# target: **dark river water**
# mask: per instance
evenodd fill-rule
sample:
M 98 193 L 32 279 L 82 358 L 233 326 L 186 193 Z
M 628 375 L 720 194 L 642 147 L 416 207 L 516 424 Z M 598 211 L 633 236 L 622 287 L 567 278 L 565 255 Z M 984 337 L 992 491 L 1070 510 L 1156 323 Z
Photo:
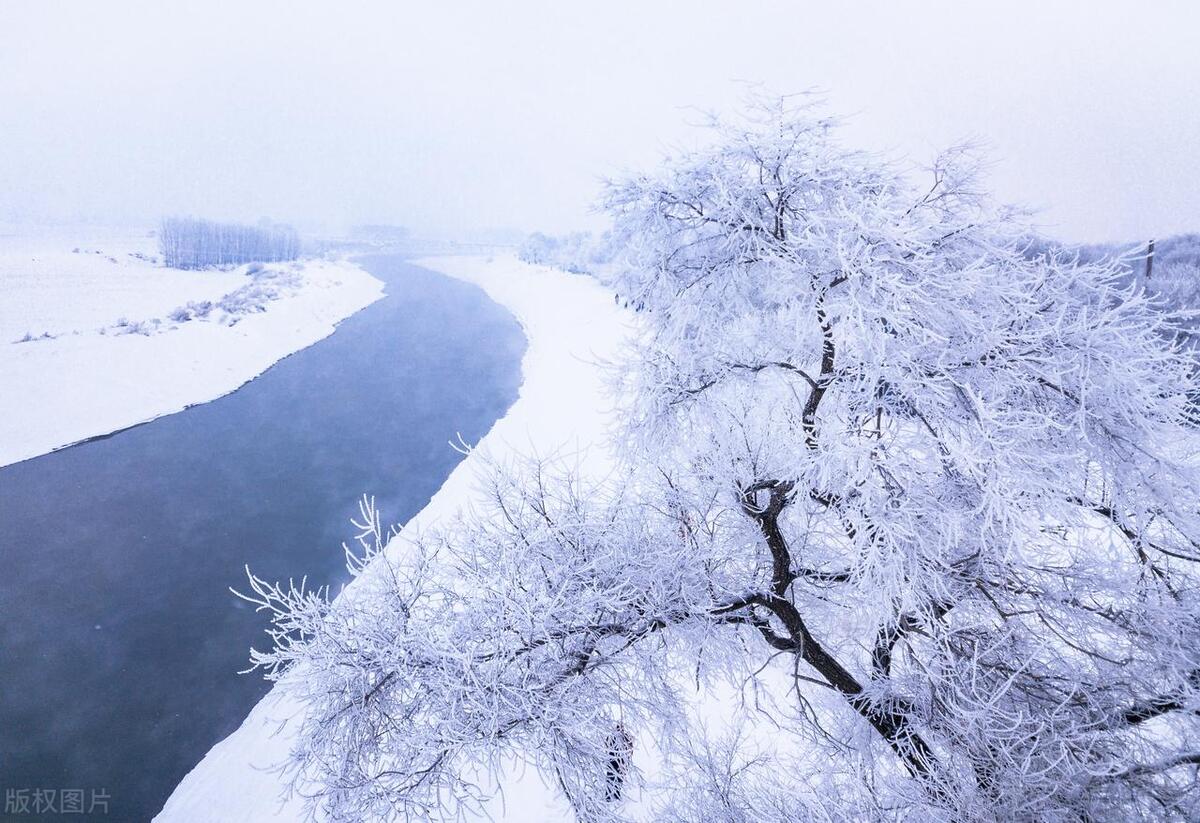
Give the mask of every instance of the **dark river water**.
M 514 319 L 476 288 L 411 265 L 397 256 L 375 256 L 361 262 L 386 285 L 387 296 L 344 322 L 332 336 L 293 355 L 229 396 L 104 438 L 0 469 L 0 788 L 5 792 L 5 820 L 147 820 L 160 810 L 171 790 L 211 746 L 235 729 L 268 686 L 258 674 L 242 675 L 250 645 L 265 645 L 264 618 L 228 591 L 230 585 L 245 590 L 243 564 L 270 580 L 308 575 L 311 585 L 345 583 L 341 541 L 351 539 L 359 495 L 373 493 L 389 522 L 403 522 L 420 510 L 462 457 L 447 444 L 458 434 L 475 443 L 516 398 L 524 339 Z M 55 807 L 81 796 L 96 814 L 35 815 L 15 812 L 39 790 L 56 790 Z

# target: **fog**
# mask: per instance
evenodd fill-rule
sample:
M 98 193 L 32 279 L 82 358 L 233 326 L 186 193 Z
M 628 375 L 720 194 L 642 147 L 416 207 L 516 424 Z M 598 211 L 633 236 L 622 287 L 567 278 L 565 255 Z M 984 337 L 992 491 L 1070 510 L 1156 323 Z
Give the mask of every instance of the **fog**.
M 556 232 L 598 225 L 591 208 L 601 177 L 652 163 L 666 149 L 691 140 L 695 109 L 729 110 L 749 80 L 780 92 L 821 88 L 853 144 L 924 163 L 945 145 L 971 138 L 987 145 L 992 186 L 1001 198 L 1033 207 L 1048 234 L 1075 240 L 1127 240 L 1200 228 L 1199 12 L 1193 4 L 1092 2 L 914 3 L 425 3 L 15 3 L 0 5 L 0 222 L 75 221 L 137 224 L 172 213 L 231 219 L 273 218 L 328 230 L 360 222 L 405 224 L 432 235 L 467 236 L 496 227 Z

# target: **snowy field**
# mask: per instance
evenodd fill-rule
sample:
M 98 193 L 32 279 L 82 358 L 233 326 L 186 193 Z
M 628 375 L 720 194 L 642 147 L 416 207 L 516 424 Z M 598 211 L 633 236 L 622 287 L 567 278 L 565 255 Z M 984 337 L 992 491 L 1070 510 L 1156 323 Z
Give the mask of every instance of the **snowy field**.
M 471 504 L 479 489 L 480 456 L 499 459 L 518 454 L 560 455 L 589 473 L 604 473 L 613 464 L 605 436 L 612 414 L 602 364 L 617 357 L 631 330 L 630 315 L 615 307 L 612 295 L 591 278 L 522 263 L 512 258 L 451 257 L 422 260 L 418 264 L 477 285 L 518 318 L 529 341 L 523 363 L 523 382 L 518 400 L 482 441 L 473 456 L 460 463 L 425 509 L 409 522 L 392 545 L 403 551 L 406 540 Z M 187 823 L 198 820 L 245 821 L 300 820 L 301 798 L 283 799 L 287 788 L 274 768 L 286 760 L 302 708 L 277 686 L 257 705 L 240 728 L 214 748 L 179 785 L 155 821 Z M 571 820 L 570 807 L 536 774 L 530 769 L 504 780 L 504 794 L 488 809 L 495 820 L 528 821 Z
M 183 271 L 159 266 L 154 239 L 147 234 L 91 231 L 30 235 L 0 234 L 0 465 L 10 464 L 211 400 L 231 392 L 284 357 L 331 334 L 337 323 L 383 296 L 382 283 L 348 262 L 311 260 L 223 270 Z

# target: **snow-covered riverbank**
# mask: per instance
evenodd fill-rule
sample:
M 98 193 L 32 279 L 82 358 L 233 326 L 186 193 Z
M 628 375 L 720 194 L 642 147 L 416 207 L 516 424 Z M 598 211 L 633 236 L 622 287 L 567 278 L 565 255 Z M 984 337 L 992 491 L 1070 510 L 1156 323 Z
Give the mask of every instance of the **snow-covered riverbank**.
M 308 260 L 264 266 L 250 274 L 246 266 L 231 270 L 181 271 L 157 266 L 151 238 L 108 235 L 84 240 L 61 236 L 29 238 L 0 237 L 0 467 L 92 437 L 106 434 L 228 394 L 290 354 L 330 335 L 339 322 L 383 296 L 382 284 L 358 267 L 343 261 Z
M 611 294 L 589 277 L 524 264 L 510 257 L 491 259 L 458 257 L 421 260 L 421 265 L 477 285 L 518 318 L 528 338 L 520 397 L 478 446 L 478 453 L 500 459 L 514 453 L 546 455 L 568 451 L 591 471 L 604 471 L 611 459 L 604 436 L 612 415 L 600 362 L 616 357 L 630 330 L 629 315 L 616 307 Z M 193 823 L 200 820 L 242 821 L 297 820 L 302 804 L 299 797 L 285 799 L 286 785 L 275 768 L 287 758 L 301 707 L 278 686 L 255 707 L 239 729 L 215 747 L 179 785 L 156 820 L 171 823 Z M 534 774 L 528 772 L 505 783 L 504 801 L 496 800 L 491 809 L 496 819 L 535 821 L 570 819 L 569 808 Z M 404 548 L 404 536 L 420 532 L 469 504 L 478 491 L 479 460 L 473 455 L 458 466 L 426 508 L 406 525 L 395 550 Z

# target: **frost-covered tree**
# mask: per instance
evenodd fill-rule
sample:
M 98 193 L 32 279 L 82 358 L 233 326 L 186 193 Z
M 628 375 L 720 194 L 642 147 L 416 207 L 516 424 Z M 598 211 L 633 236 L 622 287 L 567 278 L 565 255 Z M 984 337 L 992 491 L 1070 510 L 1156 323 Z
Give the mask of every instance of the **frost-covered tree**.
M 715 122 L 711 147 L 671 159 L 657 173 L 613 184 L 606 199 L 625 258 L 621 290 L 643 305 L 644 331 L 621 382 L 623 471 L 598 483 L 533 462 L 496 468 L 488 503 L 440 532 L 380 554 L 379 516 L 369 507 L 363 525 L 370 571 L 340 600 L 253 580 L 253 598 L 272 613 L 275 646 L 255 659 L 309 705 L 291 768 L 319 814 L 335 819 L 444 816 L 476 801 L 483 776 L 516 755 L 556 778 L 581 819 L 744 820 L 1182 820 L 1200 817 L 1200 675 L 1196 439 L 1185 400 L 1191 355 L 1169 346 L 1171 317 L 1120 282 L 1116 264 L 1025 253 L 1026 225 L 982 196 L 966 152 L 945 155 L 922 187 L 873 156 L 843 149 L 811 107 L 779 100 L 755 105 L 736 123 Z M 647 789 L 636 804 L 615 787 L 642 781 Z

